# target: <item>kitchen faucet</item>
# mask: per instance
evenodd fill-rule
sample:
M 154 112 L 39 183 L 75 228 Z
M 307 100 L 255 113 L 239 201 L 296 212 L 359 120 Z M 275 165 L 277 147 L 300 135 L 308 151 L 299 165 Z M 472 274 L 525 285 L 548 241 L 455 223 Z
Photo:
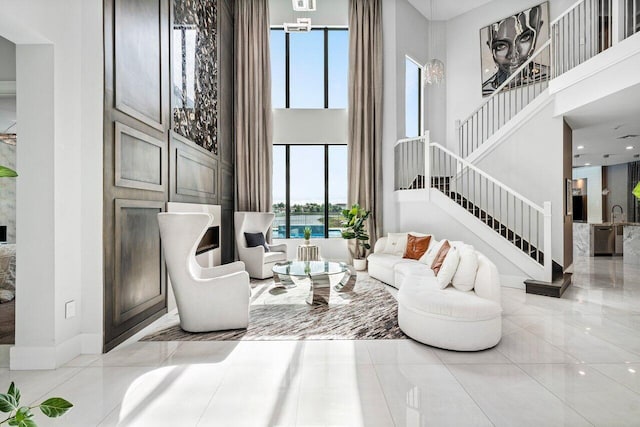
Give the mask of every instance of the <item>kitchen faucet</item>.
M 614 211 L 616 207 L 620 208 L 620 212 L 621 218 L 623 215 L 623 207 L 617 204 L 613 206 L 612 205 L 611 214 L 611 221 L 614 225 L 615 224 L 615 220 Z

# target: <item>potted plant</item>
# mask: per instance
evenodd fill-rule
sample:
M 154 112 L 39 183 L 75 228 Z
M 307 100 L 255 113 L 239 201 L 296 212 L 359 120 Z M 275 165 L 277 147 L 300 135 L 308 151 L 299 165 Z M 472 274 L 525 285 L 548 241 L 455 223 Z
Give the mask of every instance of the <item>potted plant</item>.
M 356 239 L 355 253 L 353 255 L 354 266 L 356 270 L 361 271 L 366 269 L 366 250 L 370 250 L 369 236 L 366 230 L 366 226 L 365 222 L 368 218 L 371 212 L 361 208 L 358 204 L 354 204 L 350 209 L 346 209 L 342 211 L 342 223 L 345 227 L 341 233 L 343 239 L 349 240 Z
M 312 231 L 310 227 L 305 227 L 303 231 L 303 236 L 305 241 L 304 243 L 305 245 L 309 245 L 310 243 L 310 239 Z

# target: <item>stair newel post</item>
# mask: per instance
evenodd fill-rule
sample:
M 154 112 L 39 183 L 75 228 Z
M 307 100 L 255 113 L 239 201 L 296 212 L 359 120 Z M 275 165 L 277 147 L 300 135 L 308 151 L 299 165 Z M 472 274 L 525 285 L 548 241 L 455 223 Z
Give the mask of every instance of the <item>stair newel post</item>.
M 544 275 L 545 281 L 551 283 L 552 281 L 552 268 L 553 264 L 552 249 L 552 213 L 551 202 L 547 201 L 543 203 L 544 213 Z
M 430 200 L 431 178 L 430 152 L 430 144 L 429 131 L 425 131 L 422 139 L 424 147 L 424 172 L 425 182 L 426 196 L 427 200 Z

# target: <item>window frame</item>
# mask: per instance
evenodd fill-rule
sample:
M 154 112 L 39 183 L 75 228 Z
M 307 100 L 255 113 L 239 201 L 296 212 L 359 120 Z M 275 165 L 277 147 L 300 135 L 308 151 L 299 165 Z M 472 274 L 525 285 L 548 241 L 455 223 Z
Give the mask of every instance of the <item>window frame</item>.
M 405 55 L 405 77 L 406 75 L 406 67 L 407 61 L 410 61 L 416 65 L 418 70 L 418 133 L 417 137 L 423 136 L 424 132 L 424 125 L 425 121 L 424 114 L 424 99 L 423 95 L 424 89 L 423 75 L 424 71 L 423 66 L 409 55 Z M 407 81 L 405 81 L 405 137 L 408 137 L 408 133 L 406 127 L 406 97 Z
M 323 45 L 324 67 L 323 73 L 324 75 L 323 81 L 324 89 L 324 105 L 321 109 L 330 109 L 329 104 L 329 31 L 349 31 L 349 27 L 333 27 L 325 26 L 323 27 L 312 27 L 310 31 L 323 31 L 324 34 L 323 39 L 324 47 Z M 290 88 L 290 76 L 291 72 L 290 65 L 290 33 L 285 32 L 285 101 L 285 109 L 291 109 L 290 104 L 291 93 Z M 284 31 L 284 26 L 272 26 L 269 30 L 279 30 Z M 330 108 L 333 109 L 341 109 L 339 108 Z M 341 145 L 339 144 L 331 144 L 334 145 Z
M 284 239 L 290 239 L 291 215 L 291 200 L 290 191 L 291 187 L 290 174 L 290 146 L 318 146 L 324 148 L 324 213 L 324 238 L 326 239 L 339 237 L 329 237 L 329 151 L 329 147 L 334 146 L 342 146 L 347 147 L 347 144 L 333 143 L 274 143 L 273 146 L 285 146 L 285 235 Z M 348 148 L 347 155 L 348 157 Z

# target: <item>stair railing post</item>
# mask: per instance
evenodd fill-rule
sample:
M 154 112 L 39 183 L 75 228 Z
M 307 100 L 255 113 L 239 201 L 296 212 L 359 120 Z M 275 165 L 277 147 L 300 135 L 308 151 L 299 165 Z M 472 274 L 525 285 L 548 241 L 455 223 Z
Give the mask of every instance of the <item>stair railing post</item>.
M 553 265 L 552 248 L 552 211 L 551 202 L 547 201 L 543 203 L 544 213 L 544 281 L 551 283 L 552 281 L 553 270 L 552 269 Z
M 430 138 L 429 131 L 425 131 L 422 138 L 424 147 L 424 176 L 425 181 L 424 186 L 426 190 L 426 198 L 428 202 L 430 200 L 431 180 L 430 150 Z

